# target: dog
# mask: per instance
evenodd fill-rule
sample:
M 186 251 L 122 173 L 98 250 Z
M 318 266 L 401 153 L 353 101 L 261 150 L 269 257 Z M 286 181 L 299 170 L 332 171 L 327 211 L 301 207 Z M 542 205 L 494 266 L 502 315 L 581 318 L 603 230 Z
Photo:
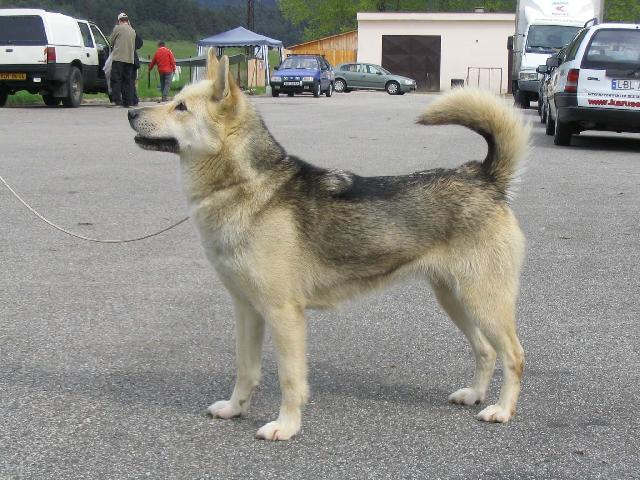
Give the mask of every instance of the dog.
M 469 341 L 475 356 L 475 372 L 472 384 L 449 395 L 449 402 L 470 406 L 484 401 L 498 356 L 505 367 L 499 400 L 476 414 L 479 421 L 507 422 L 515 412 L 525 360 L 515 327 L 519 277 L 525 246 L 524 236 L 507 201 L 519 161 L 528 146 L 529 131 L 517 113 L 492 94 L 469 89 L 457 89 L 436 99 L 416 121 L 425 125 L 457 124 L 470 128 L 487 139 L 488 153 L 483 162 L 471 161 L 454 169 L 434 169 L 401 176 L 363 177 L 349 172 L 321 169 L 287 153 L 271 135 L 256 110 L 233 81 L 226 55 L 218 59 L 210 50 L 207 62 L 207 79 L 184 88 L 169 104 L 129 110 L 129 122 L 136 132 L 135 141 L 141 148 L 178 154 L 187 202 L 207 257 L 234 301 L 237 377 L 230 399 L 213 403 L 207 410 L 214 417 L 228 419 L 246 414 L 261 376 L 261 356 L 265 327 L 270 328 L 275 346 L 282 399 L 277 419 L 262 426 L 255 435 L 266 440 L 288 440 L 301 429 L 301 409 L 309 397 L 305 351 L 305 309 L 326 308 L 413 274 L 428 278 L 440 305 Z

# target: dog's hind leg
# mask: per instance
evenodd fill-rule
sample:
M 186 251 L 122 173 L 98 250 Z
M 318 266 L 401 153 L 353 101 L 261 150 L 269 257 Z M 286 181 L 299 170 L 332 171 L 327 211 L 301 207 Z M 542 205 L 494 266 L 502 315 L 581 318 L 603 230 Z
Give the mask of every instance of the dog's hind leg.
M 434 281 L 432 286 L 437 299 L 444 310 L 463 333 L 470 343 L 475 357 L 475 371 L 473 381 L 470 387 L 460 389 L 449 395 L 448 400 L 454 404 L 471 405 L 483 402 L 495 367 L 496 353 L 473 320 L 469 318 L 467 312 L 454 291 L 446 284 Z
M 248 410 L 253 391 L 259 384 L 261 373 L 261 362 L 264 333 L 264 321 L 260 314 L 249 304 L 239 299 L 234 299 L 236 331 L 236 360 L 237 372 L 236 383 L 230 401 L 219 401 L 211 405 L 207 410 L 212 416 L 227 419 L 246 414 Z
M 276 347 L 279 377 L 282 397 L 279 415 L 276 420 L 268 423 L 259 429 L 255 435 L 259 438 L 270 440 L 286 440 L 292 437 L 300 430 L 301 422 L 301 409 L 308 399 L 307 370 L 305 354 L 305 321 L 303 309 L 296 305 L 287 305 L 272 310 L 264 315 L 271 329 L 271 333 Z
M 498 402 L 483 409 L 476 417 L 482 421 L 503 423 L 508 421 L 515 411 L 524 364 L 524 357 L 523 350 L 517 337 L 515 327 L 516 295 L 517 287 L 509 284 L 511 279 L 503 278 L 498 282 L 489 282 L 485 278 L 474 281 L 472 285 L 466 287 L 462 286 L 460 297 L 465 309 L 469 316 L 495 350 L 503 366 L 503 381 Z

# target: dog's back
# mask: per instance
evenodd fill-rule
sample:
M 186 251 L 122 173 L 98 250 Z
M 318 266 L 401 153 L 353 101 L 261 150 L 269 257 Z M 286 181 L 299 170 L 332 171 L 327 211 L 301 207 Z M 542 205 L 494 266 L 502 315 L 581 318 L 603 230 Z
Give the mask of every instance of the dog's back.
M 511 230 L 518 227 L 507 205 L 510 184 L 528 141 L 528 133 L 522 126 L 519 117 L 499 99 L 491 95 L 473 90 L 459 90 L 446 95 L 433 103 L 418 121 L 424 124 L 454 123 L 464 125 L 482 134 L 490 145 L 485 162 L 470 162 L 454 169 L 435 169 L 401 176 L 363 177 L 344 171 L 330 171 L 310 165 L 294 157 L 287 157 L 289 179 L 277 192 L 278 201 L 292 212 L 311 263 L 319 264 L 336 274 L 330 278 L 314 275 L 322 292 L 331 288 L 322 281 L 352 283 L 363 279 L 369 284 L 384 282 L 385 278 L 397 272 L 421 264 L 435 252 L 450 251 L 455 245 L 457 256 L 463 246 L 476 244 L 479 238 L 501 236 L 495 231 L 508 223 Z

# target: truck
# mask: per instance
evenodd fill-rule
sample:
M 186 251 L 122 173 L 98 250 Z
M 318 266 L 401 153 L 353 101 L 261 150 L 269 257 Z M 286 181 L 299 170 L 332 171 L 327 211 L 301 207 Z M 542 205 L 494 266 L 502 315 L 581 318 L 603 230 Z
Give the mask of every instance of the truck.
M 508 48 L 513 51 L 512 90 L 516 105 L 522 108 L 528 108 L 531 101 L 537 101 L 541 77 L 536 71 L 537 66 L 545 64 L 547 58 L 572 41 L 577 32 L 589 21 L 602 21 L 605 0 L 517 0 L 515 35 L 508 41 Z
M 37 9 L 0 9 L 0 107 L 4 106 L 9 96 L 23 90 L 40 95 L 47 106 L 55 107 L 61 103 L 66 107 L 76 107 L 81 104 L 83 93 L 107 92 L 107 82 L 103 68 L 110 52 L 110 46 L 105 36 L 94 23 L 58 13 Z

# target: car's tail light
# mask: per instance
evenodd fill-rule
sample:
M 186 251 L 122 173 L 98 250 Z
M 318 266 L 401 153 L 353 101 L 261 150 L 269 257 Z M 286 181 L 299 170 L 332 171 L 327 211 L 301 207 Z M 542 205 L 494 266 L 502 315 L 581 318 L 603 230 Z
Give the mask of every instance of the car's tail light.
M 569 93 L 577 93 L 580 69 L 570 69 L 568 72 L 564 92 Z
M 46 47 L 45 50 L 46 59 L 47 63 L 55 63 L 56 61 L 56 52 L 55 47 Z

